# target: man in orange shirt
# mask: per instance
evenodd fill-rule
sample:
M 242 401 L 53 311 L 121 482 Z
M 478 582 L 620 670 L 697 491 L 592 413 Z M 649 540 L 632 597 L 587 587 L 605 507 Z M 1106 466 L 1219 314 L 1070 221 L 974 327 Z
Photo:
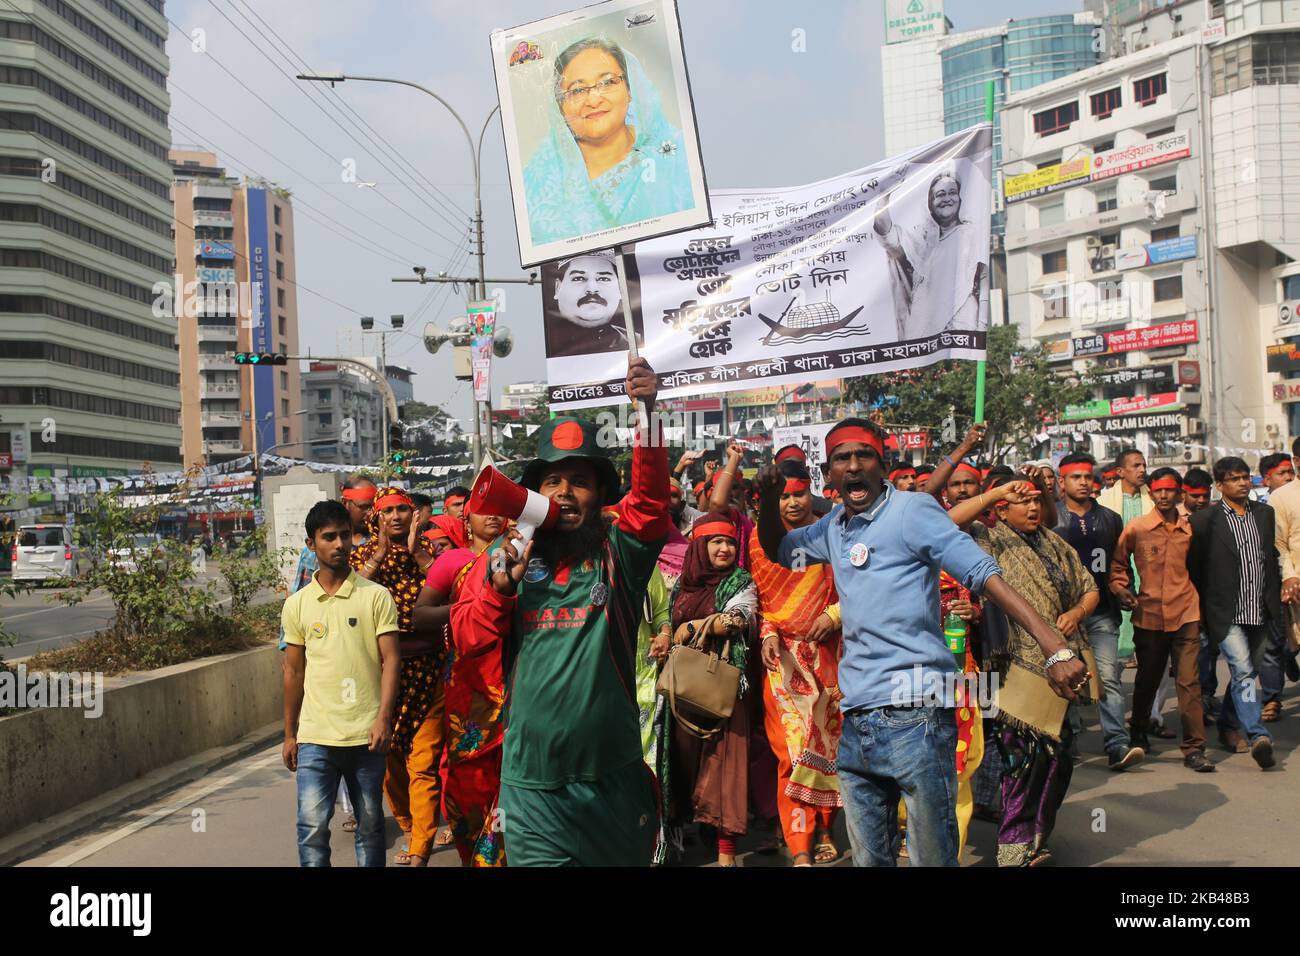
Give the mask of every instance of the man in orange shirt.
M 1132 744 L 1150 752 L 1147 728 L 1152 701 L 1173 652 L 1179 708 L 1182 716 L 1184 765 L 1196 772 L 1213 772 L 1215 767 L 1205 754 L 1205 731 L 1197 664 L 1199 649 L 1199 596 L 1188 574 L 1187 557 L 1193 535 L 1187 516 L 1180 514 L 1181 480 L 1173 468 L 1161 468 L 1149 477 L 1147 486 L 1154 504 L 1153 510 L 1132 520 L 1119 538 L 1112 559 L 1109 582 L 1121 605 L 1132 612 L 1137 669 L 1131 723 Z M 1135 563 L 1140 584 L 1136 596 L 1131 589 L 1130 556 Z

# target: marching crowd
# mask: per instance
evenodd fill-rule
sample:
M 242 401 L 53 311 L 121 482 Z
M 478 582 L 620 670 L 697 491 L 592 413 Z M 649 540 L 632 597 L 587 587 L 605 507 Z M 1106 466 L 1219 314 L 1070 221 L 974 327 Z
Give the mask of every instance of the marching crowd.
M 758 850 L 788 849 L 794 867 L 835 862 L 844 851 L 831 833 L 842 810 L 855 865 L 958 865 L 972 816 L 996 823 L 998 865 L 1036 866 L 1052 858 L 1048 843 L 1071 780 L 1084 713 L 1096 705 L 1109 768 L 1124 772 L 1178 733 L 1161 713 L 1176 694 L 1184 767 L 1212 773 L 1207 723 L 1223 746 L 1267 769 L 1276 763 L 1268 724 L 1280 719 L 1284 681 L 1300 679 L 1286 606 L 1300 604 L 1300 489 L 1290 455 L 1270 455 L 1259 463 L 1269 502 L 1254 491 L 1247 462 L 1227 456 L 1205 470 L 1148 469 L 1142 452 L 1129 448 L 1106 468 L 1082 452 L 1016 469 L 972 463 L 982 425 L 933 466 L 889 462 L 886 433 L 872 420 L 842 419 L 825 436 L 824 497 L 813 495 L 805 448 L 786 446 L 746 481 L 738 448 L 692 485 L 690 453 L 670 471 L 666 447 L 646 416 L 633 444 L 630 474 L 620 477 L 592 422 L 557 416 L 540 429 L 538 457 L 524 468 L 520 484 L 547 499 L 554 519 L 536 528 L 495 506 L 479 487 L 452 489 L 438 515 L 429 497 L 355 477 L 309 512 L 296 589 L 284 605 L 285 765 L 297 774 L 299 862 L 329 866 L 329 822 L 341 801 L 360 865 L 385 865 L 384 801 L 405 836 L 396 863 L 423 867 L 438 844 L 453 843 L 464 866 L 641 866 L 679 862 L 695 840 L 729 868 L 745 835 Z M 643 359 L 630 359 L 626 393 L 650 412 L 657 380 Z M 1127 719 L 1120 674 L 1136 668 Z M 1218 687 L 1219 657 L 1231 678 Z

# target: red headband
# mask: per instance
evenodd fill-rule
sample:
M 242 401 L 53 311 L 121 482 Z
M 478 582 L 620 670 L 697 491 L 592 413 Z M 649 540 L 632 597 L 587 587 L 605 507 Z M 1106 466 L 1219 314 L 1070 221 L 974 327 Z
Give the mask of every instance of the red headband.
M 1093 469 L 1092 466 L 1085 462 L 1076 462 L 1059 467 L 1059 474 L 1063 477 L 1069 474 L 1082 473 L 1087 473 L 1092 476 Z
M 876 452 L 877 456 L 883 458 L 883 446 L 879 437 L 867 429 L 860 426 L 849 425 L 833 428 L 826 436 L 826 451 L 828 458 L 832 455 L 835 447 L 840 444 L 848 442 L 857 442 L 868 445 Z
M 346 488 L 342 491 L 341 496 L 344 500 L 359 501 L 373 501 L 377 493 L 377 489 L 373 485 L 368 487 Z
M 714 521 L 702 524 L 692 529 L 692 539 L 698 539 L 718 535 L 724 535 L 733 539 L 737 538 L 735 526 L 729 522 L 721 521 Z
M 898 467 L 890 471 L 888 477 L 892 481 L 899 477 L 916 476 L 916 472 L 914 468 L 910 466 Z
M 787 478 L 784 488 L 784 493 L 797 494 L 806 491 L 810 488 L 810 481 L 792 478 Z
M 446 507 L 458 503 L 462 503 L 466 500 L 466 496 L 461 494 L 448 495 L 444 500 L 444 507 Z
M 1208 496 L 1210 492 L 1210 488 L 1191 486 L 1184 483 L 1181 486 L 1186 493 L 1199 495 L 1203 494 Z
M 775 460 L 777 464 L 789 459 L 793 459 L 801 461 L 806 461 L 806 455 L 800 447 L 791 445 L 784 448 L 776 455 Z
M 391 491 L 380 497 L 375 500 L 374 505 L 375 510 L 380 511 L 387 507 L 397 505 L 403 505 L 413 508 L 413 501 L 405 494 L 398 491 Z
M 1284 466 L 1290 466 L 1294 471 L 1294 466 L 1292 461 L 1289 457 L 1276 464 L 1265 473 L 1265 478 L 1271 477 L 1273 473 Z
M 968 471 L 978 479 L 982 479 L 980 471 L 973 466 L 961 460 L 954 468 L 953 473 L 954 477 L 964 469 Z
M 1112 467 L 1105 469 L 1102 473 L 1102 477 L 1112 477 L 1118 475 L 1118 469 Z
M 1148 488 L 1152 491 L 1159 490 L 1182 490 L 1181 482 L 1177 478 L 1169 477 L 1164 477 L 1148 484 Z
M 423 533 L 423 537 L 431 541 L 435 541 L 441 539 L 449 539 L 450 537 L 445 529 L 437 526 L 433 526 L 428 530 Z

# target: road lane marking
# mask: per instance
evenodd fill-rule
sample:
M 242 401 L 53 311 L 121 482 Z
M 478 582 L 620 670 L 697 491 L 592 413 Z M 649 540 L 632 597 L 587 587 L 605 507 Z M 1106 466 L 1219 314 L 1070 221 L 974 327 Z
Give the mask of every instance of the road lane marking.
M 282 765 L 281 746 L 276 744 L 273 754 L 265 750 L 266 759 L 254 763 L 204 787 L 180 802 L 168 807 L 164 807 L 95 841 L 89 845 L 49 864 L 51 868 L 70 867 L 85 859 L 221 789 L 232 784 L 256 771 L 276 765 Z
M 109 601 L 110 597 L 106 595 L 82 601 L 75 605 L 53 604 L 47 607 L 24 611 L 14 614 L 4 613 L 3 620 L 7 623 L 26 617 L 58 610 L 68 610 L 80 607 L 85 607 Z

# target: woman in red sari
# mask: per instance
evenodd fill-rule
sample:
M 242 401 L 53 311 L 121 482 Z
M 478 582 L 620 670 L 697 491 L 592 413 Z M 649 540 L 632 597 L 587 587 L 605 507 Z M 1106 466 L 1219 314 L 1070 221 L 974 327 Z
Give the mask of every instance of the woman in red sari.
M 502 732 L 501 712 L 504 693 L 501 649 L 498 643 L 466 655 L 456 646 L 455 635 L 450 633 L 445 702 L 445 732 L 443 809 L 453 839 L 464 866 L 505 866 L 503 838 L 495 813 L 500 777 Z M 449 537 L 464 543 L 441 554 L 430 569 L 415 609 L 416 620 L 450 629 L 450 606 L 468 588 L 481 587 L 487 575 L 469 573 L 478 562 L 485 561 L 487 548 L 502 532 L 505 523 L 500 517 L 474 514 L 467 510 L 457 536 L 448 528 Z M 455 520 L 443 516 L 449 526 Z

